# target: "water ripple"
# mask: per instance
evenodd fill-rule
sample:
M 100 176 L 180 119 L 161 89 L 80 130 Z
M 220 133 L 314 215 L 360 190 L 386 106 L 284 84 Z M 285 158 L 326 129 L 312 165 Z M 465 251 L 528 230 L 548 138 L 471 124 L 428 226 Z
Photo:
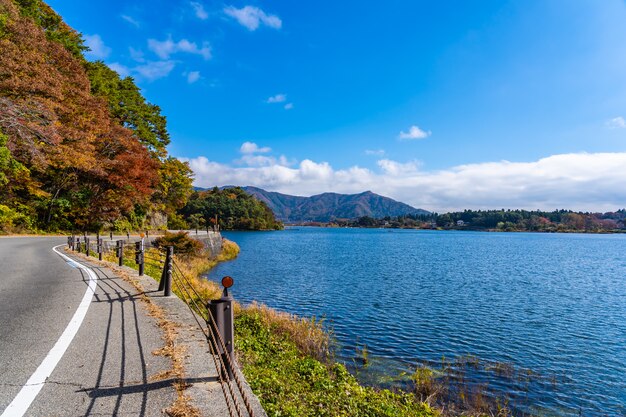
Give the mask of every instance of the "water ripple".
M 488 363 L 507 363 L 532 375 L 532 379 L 507 378 L 490 371 L 490 365 L 469 371 L 463 378 L 474 383 L 489 382 L 490 391 L 513 398 L 519 411 L 540 414 L 571 416 L 626 416 L 626 235 L 606 235 L 445 232 L 301 228 L 284 232 L 226 233 L 227 237 L 239 243 L 243 251 L 236 261 L 219 265 L 211 274 L 211 279 L 230 274 L 236 278 L 235 296 L 244 302 L 257 300 L 278 309 L 308 316 L 325 317 L 338 339 L 340 360 L 350 364 L 361 348 L 366 345 L 374 364 L 367 372 L 395 375 L 424 363 L 436 365 L 444 358 L 452 360 L 471 354 Z M 376 376 L 359 374 L 368 381 L 377 381 Z

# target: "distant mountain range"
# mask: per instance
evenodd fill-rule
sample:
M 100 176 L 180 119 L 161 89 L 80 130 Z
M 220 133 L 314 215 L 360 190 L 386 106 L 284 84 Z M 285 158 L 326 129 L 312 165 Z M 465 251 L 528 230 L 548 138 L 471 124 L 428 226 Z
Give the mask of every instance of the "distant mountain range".
M 411 214 L 413 215 L 430 214 L 428 211 L 416 208 L 383 196 L 368 191 L 358 194 L 349 195 L 345 194 L 327 193 L 306 197 L 288 195 L 275 192 L 271 192 L 255 187 L 248 186 L 241 189 L 268 205 L 278 219 L 286 223 L 303 222 L 326 222 L 336 219 L 352 219 L 365 216 L 380 218 L 387 216 L 392 217 Z

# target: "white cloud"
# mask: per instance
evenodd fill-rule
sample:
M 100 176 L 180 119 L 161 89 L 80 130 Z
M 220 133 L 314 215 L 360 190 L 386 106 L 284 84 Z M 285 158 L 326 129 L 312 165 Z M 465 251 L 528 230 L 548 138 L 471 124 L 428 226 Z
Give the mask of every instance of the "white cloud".
M 109 68 L 117 72 L 122 78 L 132 76 L 141 80 L 152 81 L 168 76 L 175 67 L 175 61 L 151 61 L 132 67 L 128 67 L 116 62 L 107 64 Z
M 242 144 L 240 148 L 240 153 L 244 154 L 265 153 L 271 152 L 271 148 L 267 147 L 260 147 L 255 143 L 247 141 Z
M 84 35 L 85 40 L 85 44 L 90 50 L 86 52 L 86 55 L 91 58 L 98 59 L 104 59 L 108 57 L 111 52 L 111 48 L 107 47 L 104 43 L 101 37 L 97 34 L 93 35 Z
M 626 120 L 622 117 L 621 116 L 613 118 L 606 122 L 607 127 L 614 129 L 617 128 L 626 128 Z
M 292 103 L 288 103 L 284 105 L 284 109 L 286 110 L 290 110 L 294 108 L 294 104 Z
M 132 25 L 138 28 L 140 27 L 140 23 L 129 15 L 121 15 L 121 18 Z
M 132 73 L 148 81 L 153 81 L 168 76 L 175 66 L 175 63 L 172 61 L 157 61 L 153 62 L 148 62 L 142 65 L 137 66 L 131 69 Z
M 224 7 L 224 13 L 229 16 L 237 20 L 242 25 L 251 31 L 255 31 L 262 24 L 271 28 L 278 29 L 282 28 L 282 20 L 276 15 L 267 14 L 259 8 L 252 6 L 246 6 L 240 9 L 238 9 L 233 6 Z
M 419 207 L 440 212 L 465 209 L 516 208 L 553 210 L 559 208 L 595 211 L 609 211 L 626 206 L 626 153 L 575 153 L 554 155 L 531 162 L 516 162 L 502 161 L 462 165 L 436 171 L 423 171 L 417 162 L 403 163 L 386 159 L 380 160 L 376 171 L 356 166 L 343 169 L 336 169 L 326 162 L 317 162 L 307 159 L 291 167 L 269 155 L 240 161 L 246 166 L 236 166 L 214 162 L 202 156 L 188 160 L 196 175 L 196 185 L 204 187 L 227 185 L 254 185 L 274 191 L 298 195 L 309 195 L 330 191 L 348 193 L 355 193 L 370 190 Z M 256 145 L 245 145 L 251 149 L 258 149 Z M 244 155 L 257 157 L 252 152 Z
M 421 129 L 417 125 L 412 125 L 407 132 L 401 131 L 398 138 L 402 140 L 409 140 L 422 139 L 426 138 L 432 134 L 429 130 L 428 132 Z
M 119 63 L 115 62 L 107 64 L 108 67 L 114 71 L 115 71 L 123 78 L 128 76 L 131 74 L 131 70 L 127 67 Z
M 155 39 L 148 39 L 148 48 L 163 60 L 168 59 L 173 54 L 180 52 L 184 52 L 201 56 L 206 60 L 210 59 L 212 56 L 211 48 L 208 42 L 204 42 L 200 48 L 195 42 L 191 42 L 186 39 L 183 39 L 177 42 L 173 41 L 171 37 L 167 37 L 169 38 L 161 42 Z
M 134 61 L 142 63 L 145 62 L 144 54 L 142 50 L 137 50 L 131 47 L 129 47 L 129 53 L 131 57 Z
M 393 177 L 406 176 L 416 174 L 418 171 L 418 162 L 414 161 L 403 163 L 387 159 L 384 159 L 377 161 L 377 164 L 385 175 Z
M 191 2 L 190 4 L 194 10 L 196 17 L 197 17 L 202 20 L 206 20 L 208 18 L 208 14 L 201 3 L 197 2 Z
M 187 78 L 187 82 L 190 84 L 192 84 L 196 82 L 200 79 L 200 72 L 198 71 L 192 71 L 186 74 Z
M 269 97 L 266 101 L 266 103 L 271 103 L 269 104 L 276 103 L 280 103 L 285 102 L 287 98 L 286 94 L 276 94 L 276 95 Z
M 366 155 L 375 156 L 381 156 L 385 155 L 385 150 L 381 149 L 373 150 L 368 149 L 364 151 Z

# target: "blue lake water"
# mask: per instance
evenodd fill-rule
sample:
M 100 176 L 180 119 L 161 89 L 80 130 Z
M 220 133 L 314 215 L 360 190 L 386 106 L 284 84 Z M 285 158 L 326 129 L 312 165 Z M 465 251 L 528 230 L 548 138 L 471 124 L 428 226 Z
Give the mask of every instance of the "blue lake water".
M 239 244 L 242 251 L 237 260 L 217 266 L 208 277 L 215 280 L 229 274 L 235 278 L 234 297 L 245 303 L 256 300 L 277 309 L 305 316 L 325 317 L 338 342 L 337 358 L 351 367 L 363 381 L 385 386 L 383 375 L 392 376 L 411 371 L 419 364 L 435 365 L 447 361 L 463 362 L 463 358 L 478 358 L 484 365 L 471 367 L 464 377 L 467 382 L 485 388 L 495 396 L 507 396 L 517 411 L 543 415 L 576 416 L 626 416 L 626 235 L 499 233 L 357 229 L 292 228 L 281 232 L 225 232 L 225 236 Z M 358 349 L 367 346 L 371 366 L 358 367 Z

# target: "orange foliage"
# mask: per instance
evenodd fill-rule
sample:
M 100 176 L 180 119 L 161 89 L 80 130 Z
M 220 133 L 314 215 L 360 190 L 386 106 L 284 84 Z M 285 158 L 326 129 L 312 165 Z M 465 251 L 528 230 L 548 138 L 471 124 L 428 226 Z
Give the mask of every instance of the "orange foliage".
M 11 0 L 0 0 L 0 12 L 9 16 L 0 41 L 0 128 L 9 138 L 7 146 L 15 158 L 30 170 L 34 181 L 40 183 L 44 195 L 50 196 L 50 207 L 54 203 L 54 199 L 64 195 L 73 200 L 72 211 L 68 216 L 75 224 L 85 226 L 112 220 L 133 208 L 134 204 L 146 202 L 156 186 L 158 164 L 127 128 L 120 127 L 110 116 L 107 105 L 103 99 L 95 97 L 90 93 L 90 85 L 82 60 L 72 55 L 63 45 L 47 39 L 45 32 L 30 19 L 21 16 Z

